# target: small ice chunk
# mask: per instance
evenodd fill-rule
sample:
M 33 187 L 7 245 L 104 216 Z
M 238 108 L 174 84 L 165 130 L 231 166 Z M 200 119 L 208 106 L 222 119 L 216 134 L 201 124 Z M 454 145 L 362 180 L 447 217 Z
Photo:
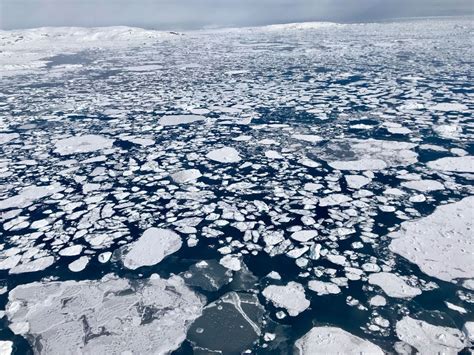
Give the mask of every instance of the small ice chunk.
M 383 296 L 379 295 L 374 295 L 369 301 L 370 305 L 375 307 L 379 307 L 384 306 L 387 304 L 386 300 Z
M 2 145 L 8 143 L 13 140 L 18 138 L 21 136 L 17 133 L 0 133 L 0 145 Z
M 265 288 L 262 293 L 265 298 L 273 303 L 277 307 L 285 308 L 290 316 L 296 316 L 305 310 L 310 306 L 310 302 L 306 299 L 305 294 L 304 287 L 300 284 L 292 281 L 285 286 L 270 285 Z

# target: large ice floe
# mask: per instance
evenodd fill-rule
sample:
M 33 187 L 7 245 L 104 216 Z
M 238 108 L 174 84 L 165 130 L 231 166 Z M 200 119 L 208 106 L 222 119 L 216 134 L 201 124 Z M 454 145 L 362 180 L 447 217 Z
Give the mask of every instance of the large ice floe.
M 93 281 L 37 282 L 16 287 L 10 293 L 6 313 L 10 323 L 9 327 L 16 334 L 25 335 L 36 352 L 42 354 L 104 353 L 153 353 L 164 354 L 176 349 L 184 341 L 189 324 L 201 315 L 203 308 L 203 300 L 190 290 L 178 276 L 165 280 L 153 274 L 149 279 L 133 281 L 119 278 L 110 274 L 99 280 Z
M 463 280 L 474 280 L 474 270 L 471 266 L 474 253 L 473 233 L 474 227 L 474 197 L 466 197 L 460 201 L 438 207 L 434 213 L 421 219 L 402 223 L 400 230 L 388 235 L 393 239 L 390 244 L 390 250 L 400 255 L 419 266 L 424 273 L 442 280 L 454 282 L 458 279 Z

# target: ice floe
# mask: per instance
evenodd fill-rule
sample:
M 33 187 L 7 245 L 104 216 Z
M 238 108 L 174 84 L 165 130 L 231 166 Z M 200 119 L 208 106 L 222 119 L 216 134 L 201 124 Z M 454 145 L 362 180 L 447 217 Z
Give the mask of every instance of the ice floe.
M 474 173 L 474 156 L 463 156 L 461 157 L 447 157 L 432 161 L 428 162 L 427 165 L 430 168 L 436 170 L 452 172 L 461 172 Z
M 113 147 L 114 140 L 98 135 L 90 134 L 85 135 L 80 135 L 67 138 L 59 140 L 55 144 L 55 148 L 54 152 L 64 156 L 75 154 L 84 153 L 89 153 Z
M 292 281 L 286 285 L 282 286 L 272 285 L 268 286 L 263 290 L 262 294 L 265 298 L 273 303 L 277 307 L 285 308 L 290 316 L 296 316 L 307 309 L 310 305 L 310 301 L 306 299 L 304 287 L 300 284 Z
M 295 346 L 295 353 L 300 355 L 323 354 L 332 354 L 383 355 L 384 353 L 380 347 L 366 340 L 360 338 L 340 328 L 325 326 L 323 327 L 314 327 L 301 338 L 296 341 Z
M 159 124 L 163 126 L 173 126 L 193 123 L 206 120 L 204 116 L 196 115 L 166 115 L 161 117 L 158 121 Z
M 421 354 L 456 354 L 466 346 L 466 344 L 462 332 L 455 328 L 434 325 L 427 322 L 406 316 L 396 323 L 396 331 L 397 335 L 400 339 L 414 348 Z
M 109 274 L 100 280 L 52 282 L 39 282 L 18 286 L 9 293 L 9 301 L 6 312 L 12 331 L 27 338 L 36 353 L 122 353 L 126 352 L 149 353 L 167 353 L 177 349 L 184 340 L 190 323 L 202 314 L 203 300 L 186 287 L 180 277 L 173 277 L 167 280 L 154 275 L 146 280 L 132 282 Z
M 393 238 L 389 247 L 394 252 L 402 256 L 418 266 L 424 273 L 442 280 L 453 282 L 457 279 L 474 279 L 474 270 L 470 266 L 474 249 L 472 240 L 474 201 L 474 197 L 466 197 L 460 201 L 435 208 L 435 212 L 428 216 L 414 221 L 403 222 L 399 231 L 390 233 L 389 237 Z
M 223 147 L 223 148 L 212 150 L 208 153 L 207 153 L 206 157 L 211 160 L 214 161 L 221 163 L 236 163 L 242 160 L 241 159 L 241 158 L 238 151 L 234 148 L 230 147 Z
M 391 273 L 385 272 L 376 273 L 370 274 L 368 280 L 370 284 L 379 286 L 388 296 L 396 298 L 411 298 L 421 294 L 421 290 L 415 287 L 408 285 L 403 279 L 396 275 Z
M 139 239 L 121 249 L 121 256 L 124 266 L 129 269 L 136 269 L 143 266 L 150 266 L 155 265 L 162 261 L 165 257 L 174 253 L 180 249 L 182 245 L 182 240 L 180 236 L 171 230 L 152 227 L 146 230 Z

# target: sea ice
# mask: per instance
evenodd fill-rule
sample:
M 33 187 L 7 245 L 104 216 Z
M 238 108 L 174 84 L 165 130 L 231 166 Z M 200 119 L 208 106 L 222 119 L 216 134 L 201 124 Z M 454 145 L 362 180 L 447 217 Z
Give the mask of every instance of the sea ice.
M 391 297 L 398 298 L 411 298 L 421 294 L 421 290 L 417 288 L 408 285 L 403 279 L 396 275 L 391 273 L 385 272 L 376 273 L 370 274 L 368 280 L 370 284 L 380 286 L 386 294 Z
M 277 307 L 285 308 L 290 316 L 296 316 L 305 310 L 310 306 L 310 302 L 306 299 L 305 294 L 304 287 L 300 284 L 293 281 L 284 286 L 270 285 L 265 288 L 262 293 L 265 298 L 273 303 Z
M 114 140 L 98 135 L 87 134 L 89 135 L 79 135 L 67 138 L 60 140 L 55 143 L 55 148 L 54 152 L 59 154 L 63 156 L 81 153 L 87 153 L 109 148 L 113 147 Z
M 129 281 L 110 274 L 99 280 L 48 282 L 39 282 L 18 286 L 9 293 L 9 302 L 6 308 L 7 317 L 11 323 L 10 327 L 15 333 L 25 336 L 36 353 L 55 354 L 92 353 L 96 354 L 129 353 L 168 353 L 178 348 L 185 338 L 190 323 L 202 314 L 203 300 L 186 287 L 180 277 L 175 276 L 167 280 L 155 275 L 146 280 Z
M 313 291 L 317 293 L 319 296 L 331 294 L 337 294 L 341 292 L 341 289 L 335 284 L 331 282 L 324 282 L 317 280 L 312 280 L 308 282 L 308 288 Z
M 219 149 L 213 150 L 208 153 L 207 153 L 206 157 L 211 160 L 222 163 L 236 163 L 242 160 L 241 159 L 241 158 L 238 151 L 234 148 L 230 147 L 224 147 Z
M 167 229 L 161 229 L 152 227 L 146 230 L 140 238 L 134 242 L 121 248 L 122 261 L 125 267 L 133 270 L 143 266 L 150 266 L 155 265 L 162 261 L 165 257 L 174 253 L 180 249 L 182 245 L 182 240 L 180 236 L 171 230 Z
M 177 125 L 188 124 L 205 120 L 205 116 L 195 115 L 165 115 L 159 119 L 158 123 L 163 126 L 173 126 Z
M 474 208 L 474 196 L 463 198 L 461 201 L 437 207 L 431 215 L 414 221 L 402 222 L 400 230 L 389 234 L 392 239 L 389 249 L 419 266 L 424 273 L 442 280 L 453 282 L 458 278 L 469 279 L 474 278 L 474 268 L 470 267 L 474 253 L 474 245 L 472 241 L 472 233 L 474 226 L 473 212 Z
M 437 160 L 431 161 L 427 163 L 427 166 L 432 169 L 437 170 L 453 172 L 461 172 L 474 173 L 474 156 L 470 156 L 454 157 L 449 157 L 441 158 Z
M 406 316 L 396 323 L 396 331 L 397 335 L 401 340 L 415 348 L 420 354 L 456 354 L 466 346 L 462 332 L 454 328 L 440 326 L 436 326 L 421 320 L 417 320 L 408 316 Z
M 196 180 L 202 176 L 201 172 L 197 169 L 189 169 L 181 171 L 175 173 L 171 175 L 172 180 L 177 183 L 179 184 L 188 183 Z
M 368 341 L 355 336 L 340 328 L 323 326 L 325 327 L 314 327 L 301 338 L 296 341 L 295 346 L 295 354 L 302 355 L 322 354 L 359 355 L 383 355 L 384 353 L 380 347 Z

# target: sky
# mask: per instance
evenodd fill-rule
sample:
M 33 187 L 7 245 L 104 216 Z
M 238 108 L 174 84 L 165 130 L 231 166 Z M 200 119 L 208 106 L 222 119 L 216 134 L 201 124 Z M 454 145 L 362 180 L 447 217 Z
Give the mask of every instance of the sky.
M 0 0 L 0 29 L 8 29 L 31 28 L 45 26 L 83 26 L 87 27 L 121 25 L 133 26 L 166 30 L 184 30 L 211 27 L 233 27 L 309 21 L 358 22 L 372 22 L 396 18 L 462 15 L 474 15 L 474 0 Z

